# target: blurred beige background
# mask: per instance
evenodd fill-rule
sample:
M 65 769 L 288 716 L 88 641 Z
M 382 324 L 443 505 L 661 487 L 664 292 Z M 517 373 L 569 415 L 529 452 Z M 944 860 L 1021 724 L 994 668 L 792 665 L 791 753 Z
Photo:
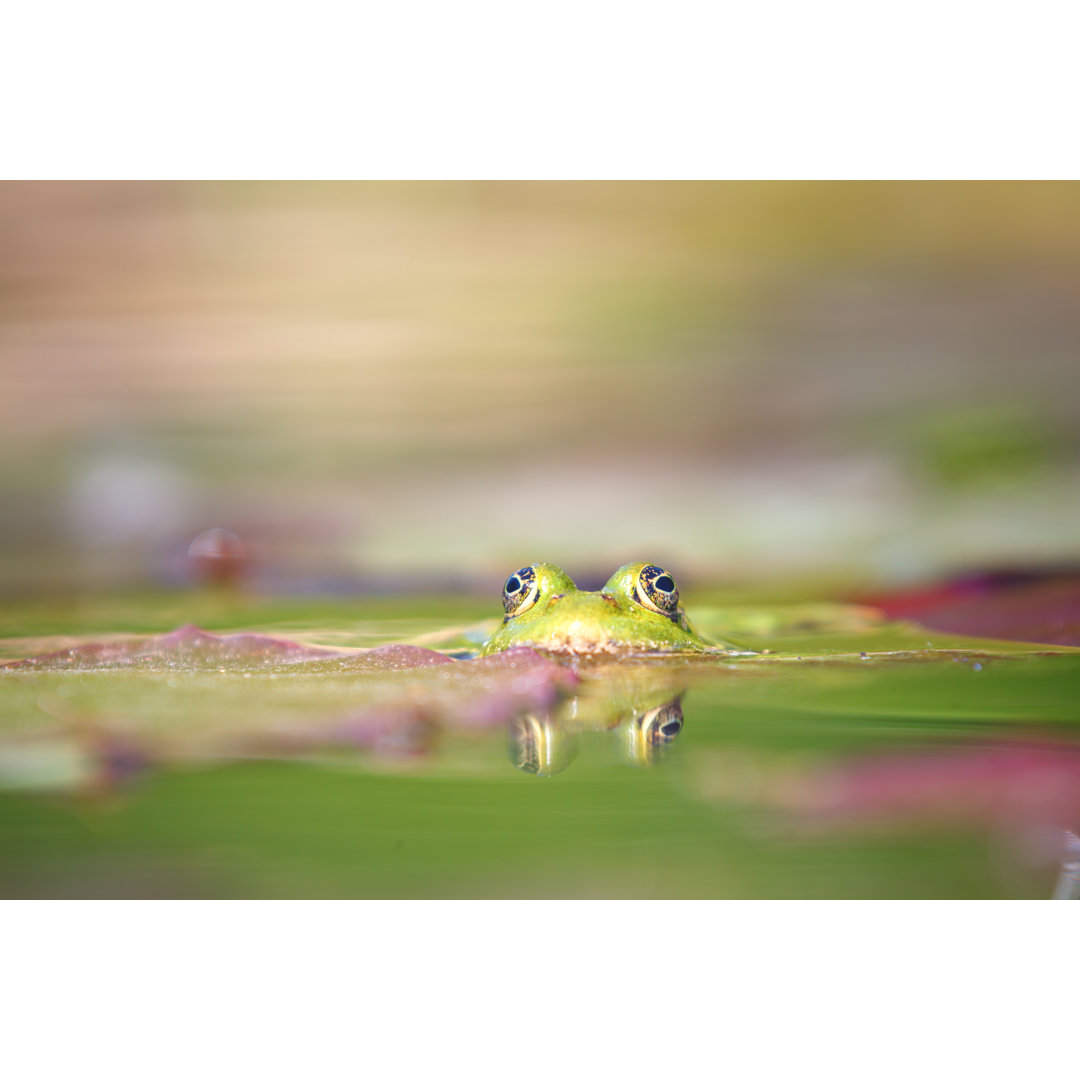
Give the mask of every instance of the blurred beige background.
M 204 528 L 227 527 L 244 540 L 266 588 L 324 591 L 438 585 L 484 589 L 523 562 L 554 560 L 587 581 L 632 558 L 662 560 L 688 581 L 768 581 L 816 575 L 841 582 L 910 583 L 961 569 L 1076 563 L 1080 552 L 1080 185 L 1029 183 L 350 183 L 308 184 L 10 183 L 0 186 L 0 590 L 10 593 L 182 582 L 188 543 Z

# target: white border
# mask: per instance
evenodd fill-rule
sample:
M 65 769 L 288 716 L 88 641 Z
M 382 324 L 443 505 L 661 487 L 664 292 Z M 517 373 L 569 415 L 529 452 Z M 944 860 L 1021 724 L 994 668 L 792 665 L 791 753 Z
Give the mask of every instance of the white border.
M 5 1073 L 17 1077 L 364 1076 L 482 1076 L 645 1075 L 769 1077 L 806 1073 L 856 1077 L 1061 1075 L 1070 1062 L 1077 944 L 1069 908 L 1032 902 L 408 903 L 21 903 L 4 904 Z
M 1075 18 L 1069 5 L 1045 0 L 994 6 L 945 0 L 871 5 L 849 2 L 611 4 L 585 0 L 513 7 L 490 1 L 276 5 L 196 0 L 183 5 L 41 0 L 6 14 L 0 84 L 5 115 L 0 175 L 10 178 L 642 178 L 1074 178 L 1080 173 L 1075 124 Z

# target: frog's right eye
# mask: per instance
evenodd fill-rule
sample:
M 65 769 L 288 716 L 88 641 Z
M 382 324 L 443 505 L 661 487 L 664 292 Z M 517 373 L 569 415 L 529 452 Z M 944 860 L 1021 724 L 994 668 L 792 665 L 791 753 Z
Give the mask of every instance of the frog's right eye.
M 535 570 L 531 565 L 517 571 L 508 578 L 503 588 L 503 605 L 508 617 L 520 614 L 529 608 L 535 603 L 538 593 L 538 586 Z
M 674 621 L 678 616 L 679 591 L 674 579 L 668 572 L 655 565 L 647 565 L 640 570 L 636 584 L 636 597 L 643 606 L 666 616 Z

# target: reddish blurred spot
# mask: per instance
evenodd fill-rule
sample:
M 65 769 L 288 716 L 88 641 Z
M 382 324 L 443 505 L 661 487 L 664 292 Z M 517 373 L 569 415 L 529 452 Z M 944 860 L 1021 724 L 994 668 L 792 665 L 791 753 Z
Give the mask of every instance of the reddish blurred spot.
M 960 579 L 919 590 L 859 597 L 858 602 L 875 606 L 892 618 L 911 619 L 928 628 L 962 635 L 1061 645 L 1080 646 L 1080 578 L 1074 575 L 1040 579 L 1018 574 L 985 574 Z
M 1008 829 L 1041 825 L 1077 828 L 1080 824 L 1080 746 L 1050 742 L 1002 743 L 971 749 L 949 748 L 929 753 L 870 756 L 831 767 L 786 789 L 784 801 L 790 806 L 822 818 L 864 821 L 875 819 L 928 818 L 935 821 L 960 820 Z
M 199 534 L 190 544 L 187 554 L 193 574 L 204 583 L 216 586 L 232 585 L 238 582 L 246 569 L 248 558 L 244 545 L 236 534 L 222 528 L 211 528 Z

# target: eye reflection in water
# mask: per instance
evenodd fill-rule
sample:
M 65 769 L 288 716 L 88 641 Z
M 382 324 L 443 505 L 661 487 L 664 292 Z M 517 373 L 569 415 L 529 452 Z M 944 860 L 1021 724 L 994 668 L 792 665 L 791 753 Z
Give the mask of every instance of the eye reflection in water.
M 671 745 L 681 732 L 684 725 L 681 695 L 660 706 L 637 716 L 633 716 L 622 726 L 627 736 L 627 752 L 630 760 L 638 764 L 650 765 L 656 762 L 661 754 Z
M 591 701 L 586 709 L 584 700 L 576 697 L 557 713 L 518 717 L 508 726 L 508 749 L 511 762 L 518 769 L 539 776 L 553 776 L 567 769 L 579 753 L 581 732 L 588 730 L 609 731 L 621 744 L 626 758 L 633 764 L 647 766 L 655 764 L 678 736 L 684 725 L 681 693 L 659 704 L 637 703 L 600 709 Z
M 511 761 L 515 767 L 525 772 L 545 777 L 555 775 L 565 770 L 577 756 L 579 745 L 577 733 L 566 729 L 560 719 L 550 715 L 543 716 L 527 715 L 511 721 L 508 730 L 508 748 Z

